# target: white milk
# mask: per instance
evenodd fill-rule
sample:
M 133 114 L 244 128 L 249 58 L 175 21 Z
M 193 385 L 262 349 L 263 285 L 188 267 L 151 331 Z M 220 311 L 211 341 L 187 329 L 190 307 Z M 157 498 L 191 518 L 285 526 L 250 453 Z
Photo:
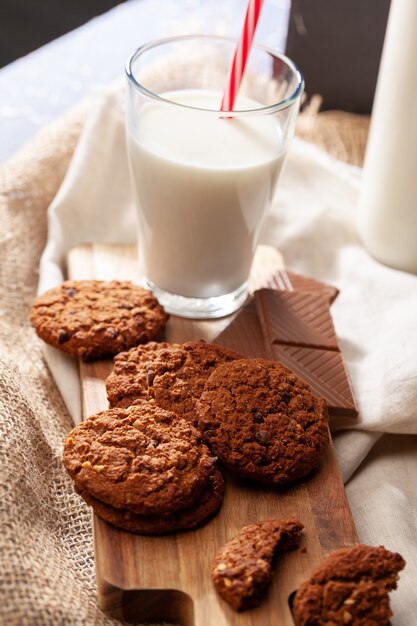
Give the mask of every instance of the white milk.
M 130 164 L 136 188 L 139 216 L 139 243 L 142 254 L 143 271 L 149 280 L 159 288 L 183 296 L 205 298 L 229 293 L 237 289 L 247 280 L 262 220 L 268 209 L 284 159 L 282 133 L 275 115 L 259 115 L 235 119 L 221 118 L 218 111 L 221 93 L 199 90 L 184 90 L 163 94 L 164 98 L 187 105 L 187 107 L 161 105 L 156 102 L 145 103 L 139 112 L 134 139 L 130 131 L 129 144 Z M 242 110 L 262 107 L 258 103 L 240 97 L 236 108 Z M 186 107 L 213 109 L 208 114 Z
M 395 268 L 417 273 L 417 4 L 416 0 L 392 0 L 378 80 L 365 161 L 363 184 L 358 213 L 358 228 L 366 247 L 377 259 Z

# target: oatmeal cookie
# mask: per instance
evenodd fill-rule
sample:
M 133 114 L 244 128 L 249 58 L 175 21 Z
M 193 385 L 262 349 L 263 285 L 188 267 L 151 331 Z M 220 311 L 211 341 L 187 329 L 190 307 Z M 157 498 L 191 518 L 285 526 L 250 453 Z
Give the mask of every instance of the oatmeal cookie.
M 274 555 L 278 552 L 283 552 L 295 549 L 299 545 L 301 533 L 303 526 L 297 519 L 287 520 L 269 520 L 260 522 L 243 527 L 237 535 L 219 550 L 212 564 L 211 575 L 216 589 L 220 596 L 236 610 L 241 611 L 258 605 L 261 601 L 272 578 L 272 566 Z
M 91 360 L 114 355 L 133 346 L 152 340 L 164 329 L 168 316 L 151 292 L 129 282 L 88 280 L 84 281 L 67 281 L 37 297 L 33 304 L 30 319 L 39 337 L 56 348 L 87 360 Z
M 289 483 L 304 477 L 318 466 L 329 443 L 326 405 L 324 400 L 313 395 L 308 385 L 280 363 L 263 359 L 244 359 L 218 366 L 207 381 L 197 407 L 199 416 L 198 425 L 207 444 L 225 465 L 240 475 L 264 482 L 275 484 Z
M 215 459 L 201 440 L 200 433 L 187 422 L 173 413 L 162 409 L 150 402 L 143 401 L 126 409 L 119 408 L 109 409 L 89 418 L 71 431 L 65 442 L 63 460 L 65 466 L 78 489 L 87 491 L 94 497 L 115 508 L 126 509 L 140 515 L 169 515 L 179 510 L 193 506 L 198 497 L 206 487 L 215 469 Z
M 172 357 L 173 352 L 182 351 L 181 344 L 153 341 L 148 343 L 117 354 L 114 358 L 114 366 L 112 371 L 105 381 L 108 400 L 111 407 L 120 407 L 125 408 L 131 405 L 137 400 L 148 399 L 149 395 L 148 391 L 154 380 L 156 367 L 160 368 L 165 360 L 169 361 Z
M 180 510 L 168 516 L 144 516 L 138 515 L 129 510 L 117 509 L 95 498 L 87 490 L 76 490 L 93 509 L 96 515 L 114 526 L 133 533 L 149 535 L 160 535 L 194 528 L 209 520 L 221 505 L 224 493 L 224 483 L 220 472 L 216 470 L 210 477 L 207 485 L 192 507 Z
M 301 585 L 295 596 L 293 604 L 293 615 L 297 626 L 389 626 L 392 613 L 389 604 L 388 592 L 397 587 L 398 573 L 405 567 L 405 560 L 397 553 L 390 552 L 383 547 L 373 547 L 365 545 L 358 545 L 352 548 L 343 548 L 331 554 L 314 570 L 309 580 Z
M 139 398 L 152 398 L 162 408 L 174 411 L 195 426 L 197 421 L 195 405 L 203 390 L 206 380 L 218 365 L 243 357 L 239 354 L 218 345 L 201 341 L 191 341 L 181 345 L 163 343 L 159 344 L 153 343 L 133 349 L 116 356 L 114 370 L 106 380 L 108 398 L 111 406 L 128 406 Z

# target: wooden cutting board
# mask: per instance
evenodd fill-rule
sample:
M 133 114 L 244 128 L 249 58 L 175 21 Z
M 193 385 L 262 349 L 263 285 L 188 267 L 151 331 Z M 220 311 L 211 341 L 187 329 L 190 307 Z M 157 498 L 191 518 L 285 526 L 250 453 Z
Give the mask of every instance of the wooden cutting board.
M 247 483 L 226 473 L 226 492 L 224 502 L 218 514 L 204 526 L 196 530 L 159 537 L 140 536 L 121 531 L 94 516 L 94 533 L 99 606 L 114 617 L 137 622 L 167 622 L 184 626 L 293 626 L 288 598 L 326 554 L 338 548 L 355 544 L 358 540 L 339 471 L 331 445 L 320 469 L 306 482 L 290 488 L 275 488 Z M 270 518 L 286 518 L 296 516 L 305 526 L 302 544 L 303 549 L 280 555 L 277 560 L 273 582 L 265 600 L 259 608 L 236 614 L 215 592 L 210 577 L 210 564 L 218 547 L 235 535 L 243 525 Z M 71 250 L 68 259 L 69 277 L 73 279 L 124 279 L 139 282 L 135 248 L 131 247 L 85 245 Z M 104 383 L 113 366 L 110 360 L 80 364 L 84 419 L 108 407 Z M 202 338 L 212 341 L 231 321 L 231 317 L 213 321 L 194 321 L 171 316 L 166 333 L 166 340 L 179 342 Z M 260 287 L 271 274 L 283 267 L 280 255 L 272 248 L 260 245 L 255 259 L 250 282 L 251 290 Z

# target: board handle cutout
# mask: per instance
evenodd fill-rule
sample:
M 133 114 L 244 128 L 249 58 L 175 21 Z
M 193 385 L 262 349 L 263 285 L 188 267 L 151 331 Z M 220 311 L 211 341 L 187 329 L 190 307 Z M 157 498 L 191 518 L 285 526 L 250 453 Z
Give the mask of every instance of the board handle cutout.
M 179 626 L 195 626 L 194 609 L 193 601 L 189 595 L 179 590 L 171 589 L 165 589 L 125 590 L 117 588 L 107 584 L 105 592 L 100 594 L 100 608 L 113 617 L 131 622 L 139 623 L 160 624 L 164 623 L 175 624 Z
M 293 616 L 293 604 L 294 600 L 297 590 L 295 590 L 291 592 L 288 598 L 288 604 L 291 616 L 292 621 L 294 625 L 295 626 L 295 624 Z

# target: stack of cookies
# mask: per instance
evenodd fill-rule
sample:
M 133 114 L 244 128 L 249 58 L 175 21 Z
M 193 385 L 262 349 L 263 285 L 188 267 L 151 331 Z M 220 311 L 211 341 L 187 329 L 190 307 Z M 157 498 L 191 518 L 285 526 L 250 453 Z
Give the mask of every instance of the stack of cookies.
M 223 479 L 216 466 L 216 460 L 201 439 L 200 433 L 186 421 L 172 412 L 160 408 L 152 402 L 140 401 L 132 407 L 110 409 L 93 416 L 73 429 L 65 441 L 63 462 L 73 480 L 77 491 L 99 516 L 116 526 L 132 532 L 147 534 L 160 534 L 194 527 L 213 514 L 221 503 L 224 491 Z

